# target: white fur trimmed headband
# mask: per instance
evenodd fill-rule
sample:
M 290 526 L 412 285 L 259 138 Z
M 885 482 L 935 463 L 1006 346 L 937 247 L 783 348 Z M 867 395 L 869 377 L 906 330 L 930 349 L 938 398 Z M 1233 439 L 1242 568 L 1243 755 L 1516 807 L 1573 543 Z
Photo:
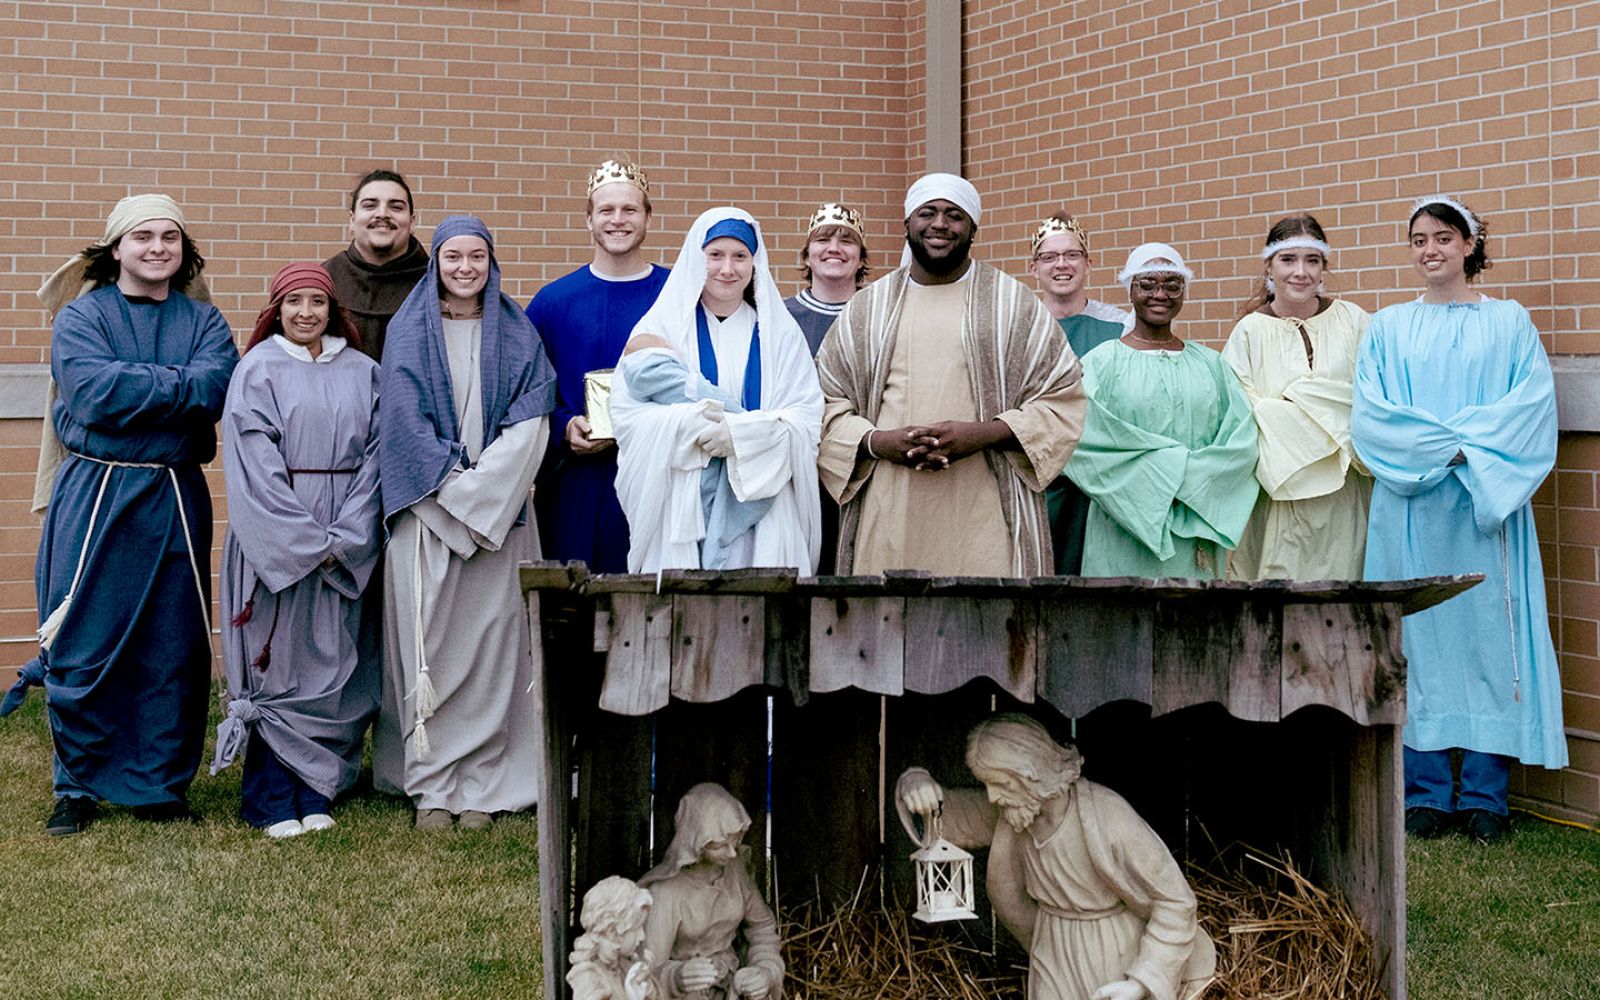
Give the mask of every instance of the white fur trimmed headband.
M 1187 283 L 1193 281 L 1194 275 L 1177 250 L 1165 243 L 1145 243 L 1134 249 L 1130 254 L 1126 264 L 1117 276 L 1117 281 L 1128 288 L 1136 277 L 1155 274 L 1178 274 Z
M 1413 221 L 1419 212 L 1427 206 L 1436 204 L 1445 206 L 1458 213 L 1468 226 L 1468 233 L 1469 239 L 1476 240 L 1480 232 L 1481 226 L 1479 220 L 1471 210 L 1453 198 L 1442 194 L 1420 198 L 1413 204 L 1409 217 Z
M 1304 235 L 1299 235 L 1270 243 L 1263 249 L 1262 256 L 1263 261 L 1270 261 L 1277 253 L 1291 249 L 1300 249 L 1317 250 L 1322 254 L 1325 260 L 1331 255 L 1331 248 L 1329 244 L 1320 239 Z

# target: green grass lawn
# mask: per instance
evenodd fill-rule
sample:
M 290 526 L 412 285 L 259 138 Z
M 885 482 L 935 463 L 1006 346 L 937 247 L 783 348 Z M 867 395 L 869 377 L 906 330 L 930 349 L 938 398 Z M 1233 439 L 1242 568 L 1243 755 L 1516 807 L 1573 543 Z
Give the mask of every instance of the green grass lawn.
M 199 825 L 152 826 L 111 810 L 85 835 L 52 840 L 41 831 L 50 806 L 49 742 L 38 691 L 23 710 L 0 725 L 0 998 L 106 997 L 439 998 L 541 997 L 543 984 L 537 909 L 536 823 L 530 816 L 505 818 L 490 833 L 413 834 L 408 805 L 368 792 L 336 807 L 337 829 L 274 844 L 238 820 L 238 769 L 197 779 L 190 801 L 203 820 Z M 1600 1000 L 1600 836 L 1519 817 L 1511 843 L 1486 850 L 1458 838 L 1409 846 L 1409 974 L 1412 1000 Z
M 538 923 L 536 823 L 530 816 L 507 817 L 488 832 L 417 835 L 410 829 L 411 809 L 401 801 L 367 792 L 335 807 L 336 829 L 274 843 L 238 820 L 239 765 L 212 779 L 202 771 L 190 795 L 201 824 L 154 826 L 108 810 L 86 834 L 54 840 L 41 829 L 51 804 L 50 749 L 39 691 L 20 712 L 0 722 L 0 998 L 375 998 L 537 997 L 543 993 Z

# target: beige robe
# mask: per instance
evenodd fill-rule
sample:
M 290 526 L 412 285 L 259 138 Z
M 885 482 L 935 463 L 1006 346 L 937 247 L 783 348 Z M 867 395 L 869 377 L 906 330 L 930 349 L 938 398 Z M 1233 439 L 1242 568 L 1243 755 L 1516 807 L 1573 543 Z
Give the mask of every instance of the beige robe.
M 1247 314 L 1234 328 L 1221 354 L 1238 376 L 1259 427 L 1257 477 L 1264 490 L 1229 562 L 1228 576 L 1235 579 L 1361 580 L 1372 481 L 1356 457 L 1350 442 L 1351 398 L 1357 351 L 1370 319 L 1363 309 L 1337 299 L 1328 308 L 1303 323 L 1260 313 Z M 1306 340 L 1313 348 L 1308 362 Z
M 817 360 L 826 404 L 818 465 L 824 485 L 842 505 L 837 572 L 850 575 L 904 567 L 951 575 L 1026 577 L 1048 573 L 1053 563 L 1044 490 L 1065 465 L 1082 431 L 1085 404 L 1078 363 L 1059 327 L 1025 285 L 976 260 L 959 282 L 947 286 L 915 287 L 903 267 L 856 294 L 822 344 Z M 945 420 L 997 420 L 1009 425 L 1019 446 L 976 454 L 938 472 L 921 472 L 859 455 L 861 439 L 872 430 Z
M 418 809 L 495 812 L 523 810 L 535 805 L 542 764 L 527 618 L 518 575 L 519 562 L 539 558 L 539 544 L 532 517 L 515 526 L 545 450 L 549 419 L 543 417 L 514 424 L 484 448 L 479 346 L 482 321 L 446 321 L 443 325 L 458 424 L 473 469 L 453 472 L 435 493 L 395 516 L 384 567 L 384 691 L 374 741 L 374 785 L 381 791 L 409 796 Z M 419 574 L 423 636 L 438 708 L 425 724 L 429 752 L 418 754 L 414 738 Z

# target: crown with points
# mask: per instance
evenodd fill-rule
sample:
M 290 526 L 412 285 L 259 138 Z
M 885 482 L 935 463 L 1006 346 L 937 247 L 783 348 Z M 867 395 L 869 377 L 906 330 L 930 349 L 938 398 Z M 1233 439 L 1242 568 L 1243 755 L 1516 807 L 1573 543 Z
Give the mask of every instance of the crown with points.
M 592 195 L 597 188 L 607 183 L 620 182 L 631 184 L 647 195 L 649 191 L 648 175 L 642 168 L 631 162 L 622 163 L 612 159 L 606 159 L 590 175 L 587 186 L 587 194 Z
M 827 203 L 820 206 L 811 216 L 808 227 L 808 235 L 823 226 L 837 225 L 849 228 L 864 242 L 864 229 L 859 212 L 846 206 L 834 203 Z
M 1040 244 L 1046 239 L 1055 235 L 1071 235 L 1077 239 L 1086 255 L 1089 251 L 1089 242 L 1086 232 L 1078 221 L 1070 216 L 1064 221 L 1053 216 L 1043 220 L 1033 234 L 1030 254 L 1037 254 Z

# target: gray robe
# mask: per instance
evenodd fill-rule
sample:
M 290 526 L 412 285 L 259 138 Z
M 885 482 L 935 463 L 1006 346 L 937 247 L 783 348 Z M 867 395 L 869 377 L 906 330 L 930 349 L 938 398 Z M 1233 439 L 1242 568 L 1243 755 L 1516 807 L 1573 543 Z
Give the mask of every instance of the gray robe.
M 374 785 L 381 791 L 409 796 L 417 808 L 493 812 L 522 810 L 535 805 L 542 760 L 526 613 L 518 573 L 518 563 L 539 557 L 539 543 L 532 518 L 517 526 L 546 445 L 548 417 L 514 423 L 484 448 L 480 364 L 481 320 L 445 321 L 443 327 L 457 421 L 472 469 L 453 471 L 437 491 L 394 517 L 384 566 L 384 696 L 374 743 Z M 425 722 L 427 753 L 417 753 L 415 737 L 418 612 L 437 709 Z
M 219 731 L 213 773 L 230 763 L 248 738 L 260 738 L 287 767 L 318 793 L 332 798 L 353 784 L 360 766 L 363 734 L 379 703 L 377 629 L 363 626 L 363 597 L 381 548 L 381 508 L 378 481 L 378 365 L 337 338 L 326 337 L 322 357 L 314 363 L 306 351 L 276 336 L 256 346 L 241 360 L 229 388 L 222 423 L 229 520 L 221 568 L 222 650 L 231 702 Z

